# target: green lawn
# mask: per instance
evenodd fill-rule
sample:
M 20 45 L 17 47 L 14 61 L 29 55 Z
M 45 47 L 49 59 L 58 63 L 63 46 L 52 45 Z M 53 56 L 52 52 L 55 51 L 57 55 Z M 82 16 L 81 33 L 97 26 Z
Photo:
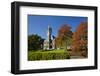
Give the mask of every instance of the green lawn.
M 70 54 L 69 56 L 68 52 L 66 52 L 62 49 L 60 50 L 48 50 L 50 51 L 46 50 L 48 51 L 39 50 L 34 52 L 32 49 L 32 51 L 28 51 L 28 60 L 30 61 L 43 60 L 52 60 L 65 59 L 69 59 L 70 58 Z

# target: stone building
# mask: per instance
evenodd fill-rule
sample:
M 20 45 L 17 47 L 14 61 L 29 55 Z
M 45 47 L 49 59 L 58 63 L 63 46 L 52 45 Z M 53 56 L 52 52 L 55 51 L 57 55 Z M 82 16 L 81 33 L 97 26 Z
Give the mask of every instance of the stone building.
M 56 38 L 52 37 L 52 29 L 49 25 L 48 27 L 47 32 L 47 38 L 48 39 L 44 40 L 43 47 L 44 50 L 50 50 L 55 49 L 55 39 Z

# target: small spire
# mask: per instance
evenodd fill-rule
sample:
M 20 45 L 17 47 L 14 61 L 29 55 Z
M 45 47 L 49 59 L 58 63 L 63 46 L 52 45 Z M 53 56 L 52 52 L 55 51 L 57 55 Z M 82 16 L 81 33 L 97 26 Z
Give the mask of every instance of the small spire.
M 48 30 L 50 28 L 49 24 L 48 26 Z

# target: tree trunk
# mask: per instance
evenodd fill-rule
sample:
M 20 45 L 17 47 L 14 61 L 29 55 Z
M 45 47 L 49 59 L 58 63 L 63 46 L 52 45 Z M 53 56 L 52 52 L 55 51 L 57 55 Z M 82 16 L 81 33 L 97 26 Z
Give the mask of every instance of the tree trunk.
M 66 40 L 65 48 L 65 52 L 67 52 L 67 42 Z

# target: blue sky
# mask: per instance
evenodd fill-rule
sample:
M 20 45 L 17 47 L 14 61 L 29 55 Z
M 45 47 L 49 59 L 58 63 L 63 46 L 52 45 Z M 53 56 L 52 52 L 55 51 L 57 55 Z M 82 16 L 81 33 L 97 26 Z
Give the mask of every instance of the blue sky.
M 54 16 L 40 15 L 28 15 L 28 35 L 34 34 L 38 34 L 40 36 L 45 39 L 47 38 L 47 30 L 48 26 L 52 27 L 52 35 L 57 36 L 57 33 L 59 29 L 61 26 L 61 25 L 66 24 L 67 24 L 72 28 L 70 29 L 74 32 L 79 24 L 82 22 L 87 22 L 87 17 L 81 17 L 67 16 Z

